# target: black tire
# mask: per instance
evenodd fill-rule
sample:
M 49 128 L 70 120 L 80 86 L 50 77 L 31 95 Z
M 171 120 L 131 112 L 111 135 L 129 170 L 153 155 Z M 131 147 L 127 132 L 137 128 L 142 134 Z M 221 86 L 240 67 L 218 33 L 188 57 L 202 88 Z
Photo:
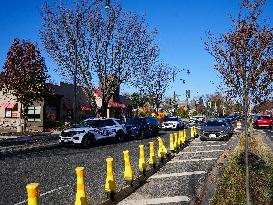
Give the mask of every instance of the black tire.
M 124 137 L 125 135 L 123 131 L 119 130 L 116 134 L 115 138 L 117 142 L 121 142 L 124 141 Z
M 153 131 L 153 136 L 151 137 L 157 137 L 159 132 L 159 129 L 155 129 L 154 133 Z
M 95 138 L 90 135 L 87 135 L 83 137 L 82 143 L 82 147 L 85 149 L 86 149 L 90 148 L 93 144 L 95 140 L 93 139 Z

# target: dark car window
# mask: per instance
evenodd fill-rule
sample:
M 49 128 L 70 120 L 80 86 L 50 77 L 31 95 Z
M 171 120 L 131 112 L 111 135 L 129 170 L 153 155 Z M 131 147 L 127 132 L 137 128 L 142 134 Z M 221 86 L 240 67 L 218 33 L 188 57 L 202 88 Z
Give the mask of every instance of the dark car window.
M 111 119 L 108 119 L 104 120 L 105 127 L 106 126 L 112 126 L 116 125 L 114 121 Z
M 127 123 L 128 124 L 139 124 L 143 123 L 143 119 L 139 118 L 131 118 L 133 119 L 129 119 Z
M 105 120 L 99 120 L 99 124 L 98 127 L 104 127 L 105 125 Z
M 99 120 L 86 120 L 82 122 L 75 127 L 77 128 L 90 127 L 94 127 L 95 128 L 99 126 Z
M 205 123 L 205 126 L 226 126 L 226 123 L 222 121 L 207 121 L 209 122 Z
M 268 116 L 258 116 L 257 119 L 270 119 L 270 117 Z
M 168 117 L 164 118 L 164 121 L 178 121 L 178 118 L 174 117 Z
M 151 125 L 158 126 L 158 120 L 156 118 L 152 117 L 148 117 L 147 119 L 147 123 L 148 121 Z

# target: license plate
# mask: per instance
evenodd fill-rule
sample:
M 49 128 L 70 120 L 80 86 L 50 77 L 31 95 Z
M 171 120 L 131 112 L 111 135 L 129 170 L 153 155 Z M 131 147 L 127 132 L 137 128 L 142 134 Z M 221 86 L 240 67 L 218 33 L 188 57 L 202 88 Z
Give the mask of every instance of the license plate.
M 212 138 L 216 138 L 216 134 L 210 134 L 209 137 Z

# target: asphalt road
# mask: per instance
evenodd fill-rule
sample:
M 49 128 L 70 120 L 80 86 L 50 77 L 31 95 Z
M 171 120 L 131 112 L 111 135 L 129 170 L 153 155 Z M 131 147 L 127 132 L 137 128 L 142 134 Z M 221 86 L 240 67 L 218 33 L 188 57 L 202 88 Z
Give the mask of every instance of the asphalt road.
M 41 204 L 60 204 L 73 204 L 75 197 L 75 168 L 78 166 L 83 166 L 86 168 L 85 175 L 86 188 L 89 204 L 99 204 L 105 197 L 104 188 L 104 184 L 106 173 L 106 159 L 109 155 L 114 158 L 114 162 L 115 180 L 118 188 L 122 186 L 123 170 L 123 151 L 128 149 L 130 153 L 131 163 L 135 174 L 137 174 L 139 151 L 138 145 L 145 144 L 145 154 L 148 159 L 149 141 L 157 142 L 156 136 L 153 138 L 145 139 L 141 141 L 137 140 L 116 144 L 100 145 L 96 147 L 88 149 L 72 148 L 74 147 L 64 148 L 59 148 L 16 155 L 3 158 L 0 159 L 0 204 L 6 205 L 15 204 L 27 204 L 26 198 L 26 191 L 25 186 L 29 183 L 35 182 L 40 183 Z M 166 132 L 161 134 L 168 147 Z

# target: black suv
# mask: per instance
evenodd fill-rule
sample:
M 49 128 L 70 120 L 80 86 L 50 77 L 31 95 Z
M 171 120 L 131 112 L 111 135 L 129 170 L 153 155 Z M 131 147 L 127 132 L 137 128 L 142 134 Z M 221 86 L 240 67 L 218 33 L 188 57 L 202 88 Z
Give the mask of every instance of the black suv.
M 125 126 L 127 131 L 128 135 L 134 138 L 143 139 L 146 137 L 157 136 L 159 129 L 159 123 L 157 119 L 153 117 L 134 117 L 136 118 L 129 119 Z

